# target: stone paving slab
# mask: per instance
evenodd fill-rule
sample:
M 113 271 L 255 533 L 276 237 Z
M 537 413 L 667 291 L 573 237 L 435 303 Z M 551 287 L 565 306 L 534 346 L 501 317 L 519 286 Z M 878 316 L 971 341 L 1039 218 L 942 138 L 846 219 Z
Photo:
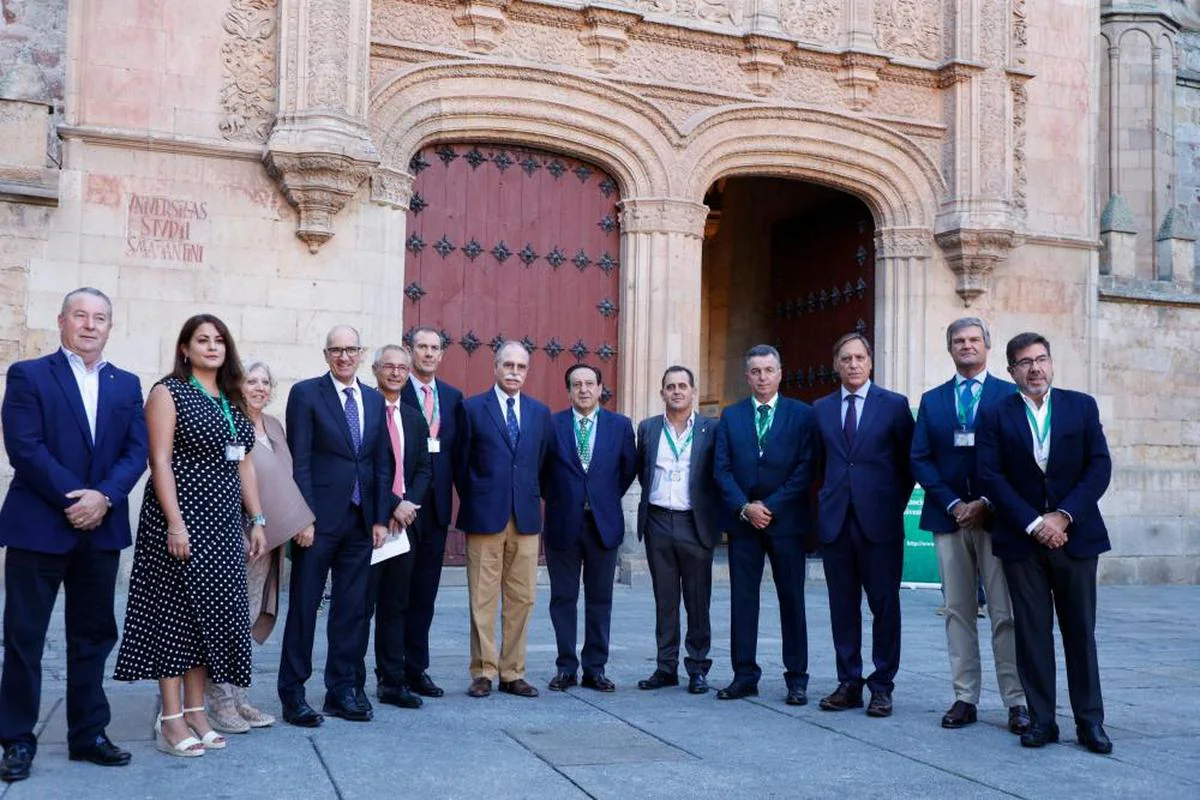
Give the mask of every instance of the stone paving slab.
M 727 702 L 688 694 L 684 687 L 642 693 L 635 682 L 654 671 L 654 606 L 647 588 L 616 588 L 609 673 L 620 689 L 611 695 L 578 688 L 562 694 L 544 690 L 554 671 L 553 635 L 545 608 L 549 592 L 541 590 L 531 630 L 527 678 L 544 691 L 536 700 L 497 694 L 481 701 L 466 697 L 467 597 L 463 588 L 443 589 L 431 643 L 433 676 L 448 692 L 416 712 L 376 704 L 376 721 L 365 724 L 332 719 L 315 731 L 285 726 L 231 737 L 228 749 L 194 760 L 174 758 L 155 752 L 150 728 L 158 701 L 153 683 L 109 684 L 114 718 L 108 733 L 135 754 L 131 767 L 109 770 L 66 760 L 61 603 L 48 646 L 39 752 L 30 781 L 0 787 L 0 800 L 205 797 L 368 798 L 670 798 L 1179 797 L 1200 796 L 1200 652 L 1195 620 L 1200 618 L 1200 587 L 1101 587 L 1098 641 L 1108 720 L 1116 751 L 1110 758 L 1090 754 L 1075 745 L 1062 664 L 1059 669 L 1061 744 L 1025 751 L 1008 731 L 990 662 L 986 621 L 981 621 L 984 677 L 979 723 L 961 731 L 942 730 L 938 721 L 952 700 L 938 591 L 903 591 L 903 660 L 895 691 L 896 714 L 877 721 L 860 712 L 821 713 L 815 702 L 836 684 L 825 587 L 809 585 L 810 706 L 787 707 L 773 588 L 764 586 L 759 657 L 764 673 L 758 698 Z M 714 645 L 710 681 L 715 689 L 730 680 L 728 589 L 717 588 L 713 603 Z M 277 714 L 274 684 L 281 626 L 265 647 L 257 648 L 252 699 Z M 309 701 L 319 707 L 323 693 L 319 673 L 309 684 Z M 325 632 L 320 630 L 315 663 L 323 663 Z

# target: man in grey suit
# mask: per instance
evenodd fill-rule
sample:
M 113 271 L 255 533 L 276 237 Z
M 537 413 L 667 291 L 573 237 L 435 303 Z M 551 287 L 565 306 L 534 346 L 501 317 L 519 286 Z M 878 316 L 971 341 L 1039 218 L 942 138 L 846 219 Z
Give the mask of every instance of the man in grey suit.
M 640 422 L 637 439 L 639 479 L 642 488 L 638 511 L 638 538 L 645 541 L 656 606 L 657 667 L 652 676 L 637 683 L 640 689 L 650 690 L 679 684 L 677 673 L 680 638 L 679 608 L 681 596 L 687 615 L 685 667 L 689 675 L 688 691 L 696 695 L 708 692 L 706 677 L 712 663 L 708 656 L 711 640 L 710 609 L 713 551 L 721 536 L 717 526 L 717 494 L 712 457 L 717 421 L 696 415 L 694 408 L 696 393 L 693 371 L 684 366 L 670 366 L 663 375 L 661 392 L 666 412 Z

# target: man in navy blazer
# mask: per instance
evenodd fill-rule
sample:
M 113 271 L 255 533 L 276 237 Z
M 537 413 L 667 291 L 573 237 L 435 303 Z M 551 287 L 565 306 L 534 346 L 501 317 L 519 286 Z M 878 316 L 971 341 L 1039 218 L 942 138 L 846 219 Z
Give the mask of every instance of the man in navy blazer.
M 724 409 L 718 426 L 714 462 L 715 477 L 723 500 L 723 528 L 729 532 L 729 561 L 731 592 L 731 650 L 734 672 L 733 682 L 718 692 L 718 699 L 735 699 L 756 695 L 761 669 L 756 661 L 760 589 L 765 557 L 770 559 L 780 610 L 786 701 L 790 706 L 807 704 L 808 664 L 807 627 L 804 595 L 806 534 L 811 530 L 809 495 L 817 446 L 812 411 L 808 404 L 778 395 L 782 365 L 777 349 L 759 344 L 746 352 L 744 371 L 753 396 Z
M 604 671 L 608 658 L 612 598 L 618 552 L 625 530 L 621 501 L 636 475 L 636 446 L 630 418 L 599 408 L 603 380 L 599 367 L 577 363 L 566 370 L 565 382 L 572 407 L 552 415 L 552 432 L 541 477 L 542 493 L 546 500 L 545 555 L 551 586 L 549 609 L 557 644 L 556 674 L 548 688 L 561 692 L 576 684 L 576 673 L 582 663 L 582 686 L 608 693 L 617 687 Z M 585 601 L 585 637 L 580 659 L 576 653 L 577 613 L 581 569 L 583 574 Z
M 305 728 L 320 725 L 323 719 L 307 704 L 304 686 L 312 671 L 312 650 L 318 609 L 328 573 L 332 570 L 334 593 L 329 610 L 324 713 L 355 721 L 370 721 L 372 714 L 366 695 L 356 687 L 369 604 L 371 550 L 386 537 L 396 501 L 391 492 L 394 466 L 382 395 L 355 379 L 363 350 L 358 332 L 350 326 L 336 326 L 327 335 L 324 353 L 330 372 L 298 383 L 290 391 L 286 411 L 288 445 L 293 457 L 293 476 L 315 518 L 313 542 L 306 548 L 293 548 L 290 594 L 277 686 L 285 721 Z
M 1002 698 L 1009 711 L 1009 729 L 1018 735 L 1028 729 L 1029 716 L 1015 661 L 1015 643 L 1009 591 L 1000 562 L 992 553 L 990 500 L 982 495 L 976 469 L 975 430 L 979 412 L 1016 391 L 1016 385 L 988 374 L 987 360 L 992 341 L 986 322 L 976 317 L 964 317 L 949 324 L 946 335 L 948 350 L 955 365 L 955 377 L 922 395 L 911 452 L 912 470 L 925 491 L 920 527 L 933 533 L 946 607 L 945 626 L 955 700 L 940 722 L 944 728 L 957 729 L 976 721 L 982 680 L 977 623 L 977 583 L 984 583 L 992 632 L 992 649 Z
M 27 778 L 38 745 L 34 732 L 40 713 L 41 663 L 47 630 L 60 585 L 66 589 L 67 694 L 68 757 L 109 766 L 127 765 L 131 755 L 109 741 L 104 731 L 112 715 L 102 686 L 106 659 L 118 637 L 113 602 L 120 550 L 131 545 L 128 496 L 147 466 L 148 440 L 139 378 L 104 361 L 102 353 L 112 327 L 112 304 L 104 293 L 87 286 L 66 294 L 58 319 L 62 347 L 51 355 L 9 365 L 2 409 L 4 444 L 14 473 L 0 513 L 0 544 L 8 547 L 5 562 L 4 665 L 0 688 L 0 743 L 4 748 L 0 779 L 9 783 Z
M 1058 740 L 1053 622 L 1057 612 L 1063 645 L 1078 742 L 1095 753 L 1110 753 L 1113 747 L 1103 727 L 1103 706 L 1095 641 L 1097 555 L 1110 549 L 1108 534 L 1097 504 L 1110 483 L 1112 464 L 1095 400 L 1086 394 L 1052 387 L 1053 367 L 1048 339 L 1036 333 L 1022 333 L 1010 340 L 1006 349 L 1009 370 L 1020 390 L 981 412 L 977 441 L 980 485 L 997 510 L 992 547 L 1003 563 L 1011 594 L 1016 632 L 1016 660 L 1028 701 L 1032 725 L 1021 737 L 1022 746 L 1039 747 Z
M 872 695 L 866 714 L 875 717 L 891 716 L 895 673 L 899 667 L 901 626 L 899 589 L 902 574 L 904 533 L 903 514 L 915 486 L 909 461 L 914 425 L 907 397 L 881 388 L 871 381 L 872 353 L 868 339 L 857 332 L 840 337 L 833 348 L 834 368 L 841 381 L 841 388 L 813 404 L 823 448 L 823 479 L 818 498 L 818 537 L 822 544 L 839 685 L 834 692 L 821 700 L 821 710 L 839 711 L 863 706 L 861 594 L 865 591 L 873 617 L 872 636 L 873 672 L 864 680 Z
M 407 681 L 413 692 L 426 697 L 441 697 L 444 693 L 427 672 L 430 664 L 429 637 L 441 575 L 448 529 L 451 522 L 453 485 L 453 454 L 456 442 L 458 409 L 462 401 L 462 394 L 458 389 L 435 376 L 444 355 L 441 333 L 430 327 L 418 327 L 413 332 L 411 373 L 401 392 L 401 402 L 422 412 L 429 430 L 428 445 L 433 473 L 431 486 L 413 529 L 413 567 L 405 625 L 405 640 Z
M 500 691 L 523 697 L 537 697 L 537 689 L 525 680 L 527 633 L 536 594 L 538 538 L 542 525 L 540 475 L 552 433 L 549 408 L 521 392 L 529 367 L 529 353 L 520 342 L 507 341 L 496 352 L 494 361 L 496 384 L 487 391 L 464 400 L 460 408 L 455 456 L 455 479 L 461 503 L 456 525 L 466 533 L 470 618 L 471 684 L 467 695 L 479 698 L 491 694 L 493 680 L 498 677 Z M 503 592 L 502 637 L 499 659 L 495 642 L 496 610 Z

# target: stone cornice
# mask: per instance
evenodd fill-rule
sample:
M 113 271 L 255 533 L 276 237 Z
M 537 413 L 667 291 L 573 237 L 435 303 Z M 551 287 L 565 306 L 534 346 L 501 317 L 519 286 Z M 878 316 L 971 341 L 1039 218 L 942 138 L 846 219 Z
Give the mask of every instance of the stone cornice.
M 57 131 L 61 139 L 124 149 L 142 149 L 152 151 L 238 160 L 260 161 L 263 154 L 263 145 L 228 141 L 223 139 L 200 137 L 91 125 L 58 125 Z

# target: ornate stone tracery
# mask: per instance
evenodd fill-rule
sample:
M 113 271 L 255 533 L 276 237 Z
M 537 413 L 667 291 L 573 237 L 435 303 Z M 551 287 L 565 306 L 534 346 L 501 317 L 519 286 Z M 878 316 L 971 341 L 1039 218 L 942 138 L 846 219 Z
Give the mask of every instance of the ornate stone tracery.
M 226 115 L 218 125 L 225 139 L 265 142 L 269 133 L 275 110 L 277 76 L 275 67 L 276 31 L 276 0 L 232 0 L 222 24 L 227 36 L 221 46 L 222 72 L 221 104 Z

